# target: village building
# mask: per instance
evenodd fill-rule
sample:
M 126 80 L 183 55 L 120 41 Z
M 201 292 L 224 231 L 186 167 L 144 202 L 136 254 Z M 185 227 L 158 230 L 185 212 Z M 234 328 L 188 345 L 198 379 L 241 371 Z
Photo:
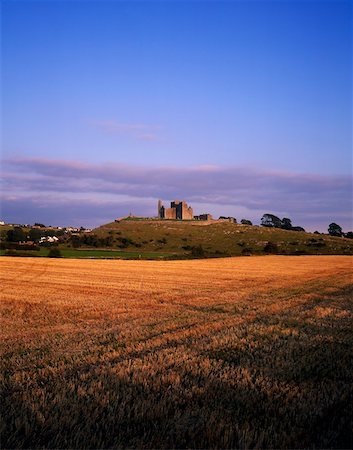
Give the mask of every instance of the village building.
M 59 238 L 55 236 L 44 236 L 40 238 L 39 243 L 39 244 L 48 243 L 57 243 L 59 240 Z

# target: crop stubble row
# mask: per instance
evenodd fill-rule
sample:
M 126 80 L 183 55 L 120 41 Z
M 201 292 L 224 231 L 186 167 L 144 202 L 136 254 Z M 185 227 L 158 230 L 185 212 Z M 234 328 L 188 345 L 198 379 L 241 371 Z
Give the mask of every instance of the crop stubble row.
M 185 261 L 101 261 L 1 258 L 2 301 L 3 409 L 3 447 L 105 447 L 181 448 L 264 447 L 346 446 L 351 436 L 349 405 L 352 378 L 349 365 L 352 357 L 352 257 L 286 257 L 275 256 Z

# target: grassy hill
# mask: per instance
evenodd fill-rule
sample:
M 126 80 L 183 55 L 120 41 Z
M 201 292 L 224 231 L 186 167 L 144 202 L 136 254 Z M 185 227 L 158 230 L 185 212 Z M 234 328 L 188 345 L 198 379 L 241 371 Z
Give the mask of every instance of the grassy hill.
M 161 252 L 179 257 L 197 256 L 201 245 L 204 256 L 232 256 L 271 253 L 294 255 L 305 254 L 320 254 L 324 255 L 333 254 L 353 254 L 353 240 L 339 237 L 333 237 L 328 235 L 291 231 L 279 229 L 243 225 L 226 222 L 209 222 L 141 220 L 133 220 L 129 219 L 110 223 L 95 229 L 93 233 L 99 237 L 110 237 L 112 241 L 112 248 L 131 250 L 135 249 L 142 253 Z

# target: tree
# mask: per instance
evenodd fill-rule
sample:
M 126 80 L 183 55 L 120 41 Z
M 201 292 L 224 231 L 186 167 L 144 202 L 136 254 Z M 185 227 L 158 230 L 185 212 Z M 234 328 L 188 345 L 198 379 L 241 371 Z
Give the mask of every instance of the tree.
M 350 231 L 346 233 L 345 236 L 346 238 L 353 239 L 353 231 Z
M 44 235 L 43 231 L 37 228 L 31 228 L 29 232 L 29 239 L 33 241 L 37 241 Z
M 21 227 L 15 227 L 7 231 L 7 241 L 12 242 L 26 241 L 26 235 L 23 231 Z
M 328 228 L 328 231 L 329 235 L 334 236 L 336 236 L 341 237 L 343 234 L 342 229 L 339 225 L 335 223 L 331 223 Z
M 282 221 L 276 216 L 272 214 L 267 213 L 263 215 L 263 216 L 261 219 L 261 225 L 266 227 L 270 227 L 281 228 L 282 224 Z
M 82 242 L 81 241 L 81 237 L 78 235 L 74 234 L 72 235 L 71 236 L 71 241 L 72 245 L 74 248 L 78 248 L 81 247 Z
M 34 223 L 34 227 L 35 226 L 42 228 L 45 228 L 46 226 L 42 223 L 36 223 L 38 222 Z
M 242 219 L 240 223 L 244 225 L 253 225 L 251 221 L 246 219 Z
M 282 228 L 287 230 L 291 230 L 292 228 L 292 226 L 291 219 L 287 218 L 283 218 L 282 221 Z

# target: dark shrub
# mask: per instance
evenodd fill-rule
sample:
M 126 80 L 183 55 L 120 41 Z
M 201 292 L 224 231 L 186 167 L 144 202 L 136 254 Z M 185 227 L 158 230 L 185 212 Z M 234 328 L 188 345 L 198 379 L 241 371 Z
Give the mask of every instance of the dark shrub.
M 228 257 L 232 256 L 231 253 L 230 253 L 227 251 L 216 250 L 213 254 L 211 253 L 207 256 L 218 257 Z
M 305 229 L 304 228 L 299 226 L 294 226 L 296 227 L 292 227 L 291 230 L 294 231 L 301 232 L 305 232 Z
M 325 247 L 326 245 L 326 243 L 321 239 L 320 241 L 315 239 L 309 239 L 309 242 L 307 244 L 308 246 L 320 248 L 318 247 Z
M 56 247 L 52 247 L 49 252 L 48 255 L 48 257 L 53 258 L 61 258 L 62 256 L 60 249 Z
M 296 255 L 305 255 L 309 253 L 306 250 L 302 249 L 296 249 L 293 254 Z
M 264 248 L 264 252 L 270 254 L 277 254 L 278 252 L 278 248 L 277 244 L 276 244 L 272 242 L 268 242 Z
M 118 246 L 121 248 L 126 248 L 130 246 L 135 246 L 136 243 L 131 239 L 126 237 L 121 237 L 117 239 L 119 240 L 121 244 Z
M 202 246 L 200 245 L 192 247 L 191 254 L 194 257 L 203 257 L 205 256 L 205 252 Z

